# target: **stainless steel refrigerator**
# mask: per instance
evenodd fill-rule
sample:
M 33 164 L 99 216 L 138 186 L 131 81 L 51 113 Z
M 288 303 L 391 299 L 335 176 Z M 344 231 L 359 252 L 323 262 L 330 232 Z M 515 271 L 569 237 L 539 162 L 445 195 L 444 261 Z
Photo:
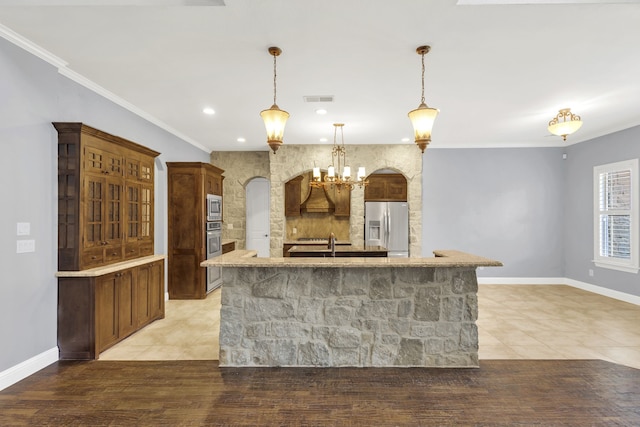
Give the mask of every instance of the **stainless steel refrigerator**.
M 408 202 L 365 202 L 365 245 L 370 246 L 382 246 L 388 249 L 388 257 L 409 257 L 409 223 Z

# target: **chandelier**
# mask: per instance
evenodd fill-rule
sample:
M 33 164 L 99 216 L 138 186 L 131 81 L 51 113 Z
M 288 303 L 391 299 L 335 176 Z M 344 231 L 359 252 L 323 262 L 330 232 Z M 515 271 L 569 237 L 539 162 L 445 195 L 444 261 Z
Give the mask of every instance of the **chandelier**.
M 570 108 L 560 109 L 557 116 L 550 121 L 548 127 L 549 132 L 555 135 L 561 136 L 565 142 L 567 136 L 576 132 L 582 125 L 581 117 L 570 112 Z
M 431 133 L 435 119 L 440 110 L 428 107 L 425 102 L 424 89 L 424 76 L 425 72 L 424 57 L 430 50 L 430 46 L 420 46 L 415 51 L 422 56 L 422 89 L 421 102 L 418 108 L 409 112 L 408 115 L 414 128 L 415 142 L 424 154 L 425 149 L 431 140 Z
M 323 188 L 335 188 L 339 192 L 343 189 L 352 190 L 356 185 L 361 188 L 367 185 L 365 168 L 361 166 L 358 169 L 356 180 L 352 180 L 351 169 L 346 162 L 346 149 L 344 144 L 343 129 L 344 124 L 340 123 L 334 125 L 334 136 L 332 152 L 332 163 L 328 168 L 326 174 L 322 180 L 320 167 L 313 167 L 313 178 L 310 182 L 310 187 Z M 337 136 L 338 128 L 340 129 L 341 139 L 341 144 L 337 144 Z
M 276 57 L 282 53 L 281 49 L 277 47 L 269 47 L 268 52 L 274 57 L 274 72 L 273 87 L 274 89 L 273 104 L 269 109 L 263 110 L 260 114 L 265 124 L 267 135 L 267 142 L 274 154 L 282 143 L 284 129 L 286 122 L 289 117 L 289 113 L 279 109 L 276 103 Z

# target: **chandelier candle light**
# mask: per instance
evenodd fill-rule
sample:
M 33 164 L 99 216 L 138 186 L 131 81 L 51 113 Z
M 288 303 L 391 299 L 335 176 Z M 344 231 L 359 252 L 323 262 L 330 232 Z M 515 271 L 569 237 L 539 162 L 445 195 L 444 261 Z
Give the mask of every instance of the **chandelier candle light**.
M 273 86 L 274 90 L 273 105 L 268 109 L 261 111 L 260 115 L 264 121 L 267 133 L 267 142 L 274 154 L 282 143 L 283 135 L 286 122 L 289 117 L 289 113 L 279 109 L 276 103 L 276 57 L 282 53 L 281 49 L 277 47 L 269 47 L 268 52 L 274 57 L 274 73 Z
M 415 142 L 419 147 L 423 154 L 431 139 L 431 134 L 435 119 L 440 110 L 428 107 L 425 102 L 424 89 L 424 76 L 425 72 L 424 57 L 430 50 L 430 46 L 420 46 L 415 51 L 422 56 L 422 89 L 421 102 L 418 108 L 409 112 L 408 115 L 414 128 Z
M 356 184 L 361 188 L 367 185 L 365 168 L 361 166 L 358 169 L 356 180 L 352 180 L 351 169 L 346 162 L 346 149 L 344 145 L 343 128 L 344 124 L 337 122 L 334 126 L 334 139 L 332 151 L 332 163 L 328 168 L 324 179 L 322 181 L 320 167 L 313 167 L 313 178 L 310 182 L 310 187 L 322 188 L 320 187 L 336 188 L 339 193 L 342 188 L 352 190 Z M 337 133 L 339 127 L 341 135 L 341 145 L 337 144 Z M 337 161 L 337 170 L 336 167 L 336 159 Z M 342 166 L 342 173 L 340 173 Z
M 567 136 L 576 132 L 582 125 L 581 117 L 570 112 L 570 108 L 560 109 L 557 116 L 550 121 L 548 127 L 549 132 L 555 135 L 561 136 L 565 142 Z

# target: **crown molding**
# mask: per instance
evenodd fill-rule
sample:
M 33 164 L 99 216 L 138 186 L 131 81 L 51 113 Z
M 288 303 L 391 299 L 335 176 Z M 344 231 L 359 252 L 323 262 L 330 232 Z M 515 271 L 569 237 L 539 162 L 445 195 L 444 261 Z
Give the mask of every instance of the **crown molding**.
M 41 59 L 57 68 L 58 72 L 62 75 L 116 104 L 184 141 L 205 152 L 210 153 L 210 150 L 203 145 L 173 128 L 155 117 L 132 104 L 89 79 L 82 75 L 68 68 L 68 63 L 55 55 L 12 30 L 4 25 L 0 24 L 0 36 L 26 51 Z

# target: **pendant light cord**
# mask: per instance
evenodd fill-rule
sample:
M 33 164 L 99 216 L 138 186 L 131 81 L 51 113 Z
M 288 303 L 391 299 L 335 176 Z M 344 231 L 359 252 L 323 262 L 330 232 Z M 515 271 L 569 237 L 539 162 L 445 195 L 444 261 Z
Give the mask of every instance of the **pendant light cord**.
M 425 54 L 423 53 L 421 54 L 422 60 L 422 87 L 421 100 L 421 104 L 425 104 L 424 87 L 425 66 L 424 59 Z
M 273 104 L 276 105 L 276 75 L 277 77 L 276 70 L 276 60 L 277 56 L 275 55 L 273 55 L 274 61 L 274 79 L 273 83 L 274 87 L 274 99 Z M 424 93 L 424 88 L 423 91 Z M 424 68 L 424 65 L 423 66 Z M 424 74 L 424 71 L 423 72 Z

